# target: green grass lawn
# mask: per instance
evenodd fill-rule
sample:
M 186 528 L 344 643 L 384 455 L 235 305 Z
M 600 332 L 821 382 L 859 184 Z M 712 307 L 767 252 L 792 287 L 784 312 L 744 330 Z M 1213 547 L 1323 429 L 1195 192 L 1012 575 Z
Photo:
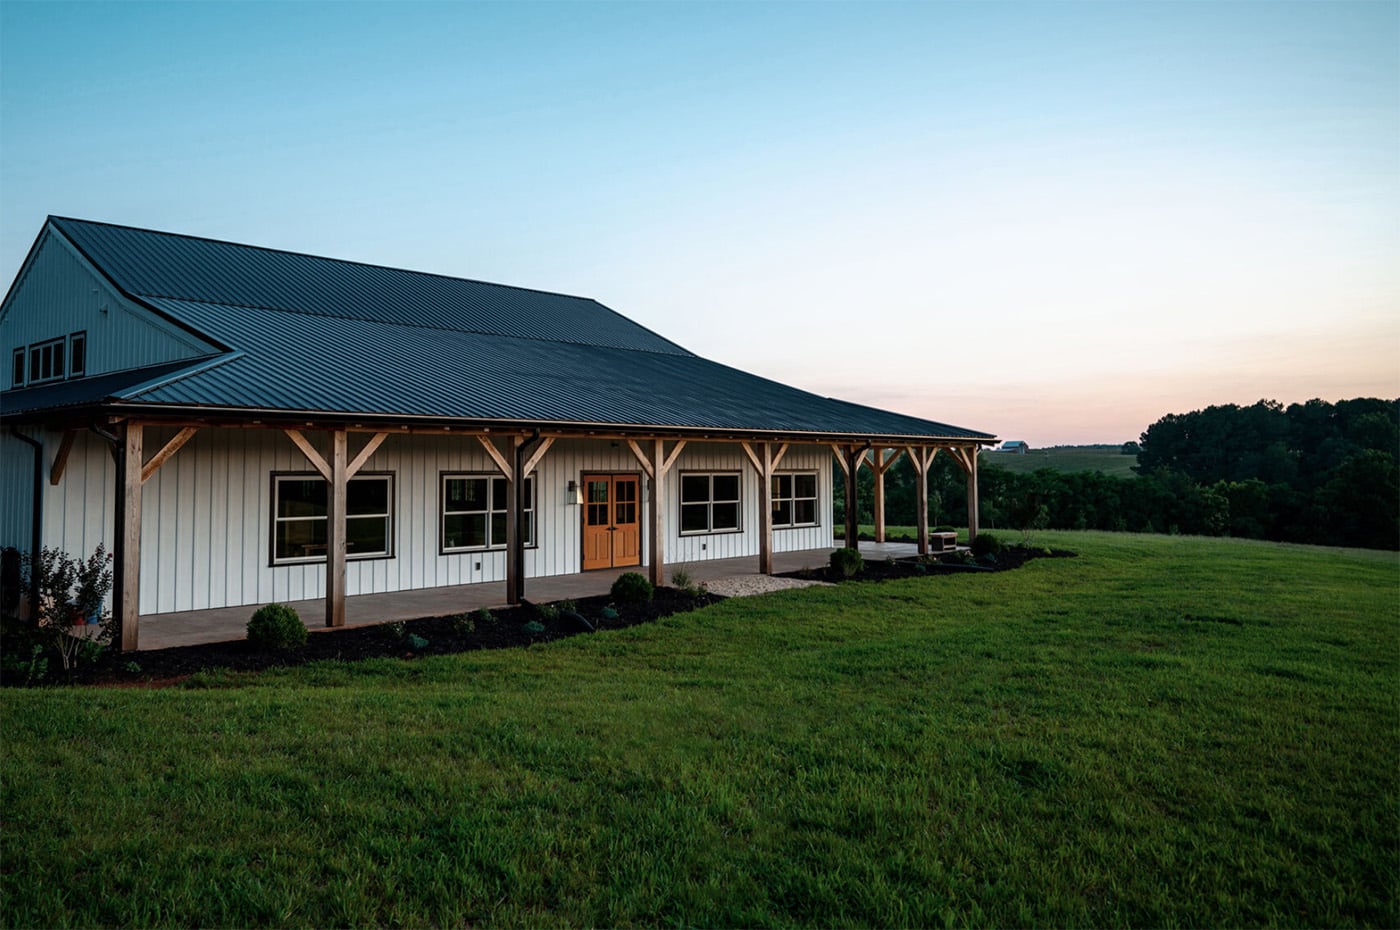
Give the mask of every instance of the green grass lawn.
M 1079 559 L 1041 559 L 1016 572 L 937 577 L 742 598 L 652 625 L 509 652 L 304 668 L 256 676 L 210 675 L 179 689 L 8 689 L 1 694 L 0 911 L 7 926 L 643 925 L 1394 926 L 1400 923 L 1397 742 L 1400 731 L 1400 576 L 1394 555 L 1233 540 L 1044 532 L 1036 541 L 1080 551 Z
M 1033 449 L 1025 454 L 986 452 L 980 458 L 980 463 L 996 465 L 1018 474 L 1030 473 L 1043 467 L 1066 473 L 1086 471 L 1099 471 L 1111 477 L 1134 477 L 1133 467 L 1137 464 L 1136 455 L 1123 455 L 1119 446 L 1091 445 L 1040 449 Z

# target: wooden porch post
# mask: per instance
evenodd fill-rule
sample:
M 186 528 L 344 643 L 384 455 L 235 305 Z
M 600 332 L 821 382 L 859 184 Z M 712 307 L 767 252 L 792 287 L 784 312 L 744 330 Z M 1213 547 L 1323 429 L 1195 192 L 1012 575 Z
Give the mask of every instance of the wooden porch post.
M 523 570 L 524 562 L 524 545 L 520 525 L 520 515 L 523 508 L 523 481 L 519 473 L 523 457 L 523 437 L 517 435 L 510 437 L 510 461 L 513 467 L 506 473 L 508 506 L 506 517 L 506 562 L 507 602 L 513 605 L 519 604 L 524 596 Z
M 760 538 L 759 573 L 770 576 L 773 572 L 772 480 L 773 474 L 772 449 L 770 443 L 763 442 L 759 451 L 760 464 L 759 475 L 760 490 L 759 499 L 759 526 Z
M 129 652 L 139 649 L 139 605 L 143 446 L 143 425 L 129 420 L 124 426 L 122 450 L 118 458 L 117 481 L 118 487 L 117 504 L 114 510 L 114 556 L 115 566 L 113 592 L 114 611 L 119 625 L 120 651 Z
M 977 537 L 979 530 L 979 512 L 980 508 L 977 473 L 977 464 L 979 447 L 972 446 L 967 449 L 967 496 L 969 539 L 969 545 Z
M 331 432 L 330 478 L 327 490 L 327 566 L 326 589 L 326 627 L 342 627 L 345 623 L 346 565 L 347 544 L 346 527 L 348 473 L 348 437 L 346 429 L 338 429 Z
M 859 549 L 858 529 L 858 471 L 864 456 L 864 450 L 857 446 L 851 445 L 845 448 L 846 474 L 846 486 L 845 542 L 847 548 Z
M 775 453 L 770 442 L 763 442 L 757 450 L 746 442 L 740 445 L 757 472 L 759 483 L 759 525 L 760 539 L 759 570 L 761 574 L 773 574 L 773 558 L 772 487 L 775 471 L 788 449 L 788 444 L 782 444 Z
M 916 472 L 917 511 L 916 520 L 919 555 L 928 555 L 928 494 L 927 479 L 931 464 L 937 452 L 937 448 L 919 447 L 910 447 L 906 451 Z
M 654 586 L 664 586 L 665 502 L 664 484 L 665 477 L 687 444 L 687 440 L 678 440 L 669 455 L 665 454 L 664 439 L 654 437 L 650 442 L 650 452 L 635 439 L 627 439 L 628 446 L 648 478 L 649 497 L 648 512 L 648 559 L 649 577 Z
M 903 453 L 901 449 L 891 449 L 889 458 L 885 458 L 885 448 L 876 447 L 872 460 L 872 469 L 874 473 L 874 522 L 876 542 L 884 543 L 886 539 L 885 489 L 885 474 Z
M 664 496 L 664 441 L 656 438 L 652 443 L 652 467 L 649 479 L 650 491 L 650 502 L 648 512 L 648 555 L 650 580 L 654 586 L 659 587 L 665 585 L 664 562 L 664 513 L 665 509 Z

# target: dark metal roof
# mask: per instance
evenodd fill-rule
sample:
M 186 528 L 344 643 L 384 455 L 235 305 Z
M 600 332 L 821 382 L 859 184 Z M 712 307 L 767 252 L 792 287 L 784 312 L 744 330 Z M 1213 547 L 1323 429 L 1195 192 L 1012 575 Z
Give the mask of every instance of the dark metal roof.
M 10 390 L 0 393 L 0 416 L 16 416 L 36 411 L 86 406 L 117 400 L 138 392 L 144 387 L 160 383 L 173 373 L 192 368 L 199 363 L 186 359 L 159 365 L 127 370 Z
M 822 397 L 697 357 L 592 300 L 66 219 L 51 220 L 121 291 L 234 351 L 215 364 L 195 363 L 189 371 L 113 393 L 112 401 L 177 408 L 234 408 L 308 413 L 734 431 L 991 441 L 988 434 Z
M 691 353 L 591 299 L 158 232 L 55 217 L 49 221 L 124 292 L 135 297 L 159 297 L 229 306 L 291 311 L 315 316 L 420 326 L 432 329 L 511 336 L 679 354 Z

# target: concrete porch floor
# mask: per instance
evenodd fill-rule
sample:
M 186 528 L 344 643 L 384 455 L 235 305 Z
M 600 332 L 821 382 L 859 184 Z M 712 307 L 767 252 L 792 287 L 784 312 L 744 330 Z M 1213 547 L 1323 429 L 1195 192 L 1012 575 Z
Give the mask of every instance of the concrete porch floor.
M 482 607 L 497 608 L 506 606 L 505 582 L 484 583 L 352 596 L 346 598 L 346 628 L 464 612 Z M 246 638 L 246 624 L 256 608 L 252 605 L 226 608 L 145 615 L 139 618 L 139 641 L 141 650 L 241 640 Z M 526 597 L 537 604 L 607 594 L 614 580 L 625 571 L 646 571 L 645 567 L 594 571 L 578 574 L 531 578 L 526 580 Z M 697 583 L 710 583 L 723 578 L 757 574 L 757 556 L 668 565 L 667 578 L 675 568 L 684 568 Z M 774 553 L 774 569 L 776 574 L 825 566 L 832 548 Z M 918 547 L 911 543 L 878 543 L 862 541 L 859 548 L 866 560 L 915 556 Z M 324 632 L 324 599 L 289 602 L 312 633 Z

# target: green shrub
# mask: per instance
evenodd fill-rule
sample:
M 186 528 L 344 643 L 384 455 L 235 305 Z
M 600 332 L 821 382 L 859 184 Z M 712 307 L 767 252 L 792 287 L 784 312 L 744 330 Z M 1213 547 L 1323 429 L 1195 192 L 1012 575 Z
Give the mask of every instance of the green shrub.
M 483 606 L 473 612 L 473 618 L 476 623 L 480 623 L 493 624 L 497 622 L 497 618 L 489 608 Z
M 974 555 L 979 556 L 995 555 L 1003 551 L 1003 544 L 998 538 L 990 533 L 979 533 L 972 542 L 970 547 Z
M 522 630 L 527 633 L 533 635 L 545 632 L 545 626 L 537 620 L 530 620 L 522 626 Z
M 611 590 L 611 596 L 617 602 L 627 604 L 638 604 L 650 602 L 654 595 L 654 588 L 652 584 L 644 575 L 634 572 L 628 572 L 620 576 L 613 584 Z
M 830 564 L 834 573 L 843 578 L 851 578 L 860 572 L 864 566 L 864 561 L 858 550 L 853 548 L 842 548 L 832 552 L 830 558 Z
M 542 621 L 552 622 L 558 620 L 561 611 L 559 605 L 555 604 L 536 604 L 535 611 L 539 619 Z
M 272 603 L 258 609 L 247 624 L 247 638 L 251 644 L 260 649 L 287 650 L 299 647 L 306 643 L 308 632 L 294 609 L 284 604 Z
M 618 619 L 619 615 L 618 611 L 610 605 L 603 608 L 600 613 L 603 618 L 609 620 L 614 620 Z
M 414 651 L 421 651 L 429 645 L 429 641 L 425 638 L 418 635 L 410 633 L 407 637 L 407 645 Z
M 470 613 L 459 613 L 451 617 L 449 622 L 451 627 L 454 632 L 460 635 L 467 635 L 475 632 L 476 628 L 476 624 L 475 615 Z

